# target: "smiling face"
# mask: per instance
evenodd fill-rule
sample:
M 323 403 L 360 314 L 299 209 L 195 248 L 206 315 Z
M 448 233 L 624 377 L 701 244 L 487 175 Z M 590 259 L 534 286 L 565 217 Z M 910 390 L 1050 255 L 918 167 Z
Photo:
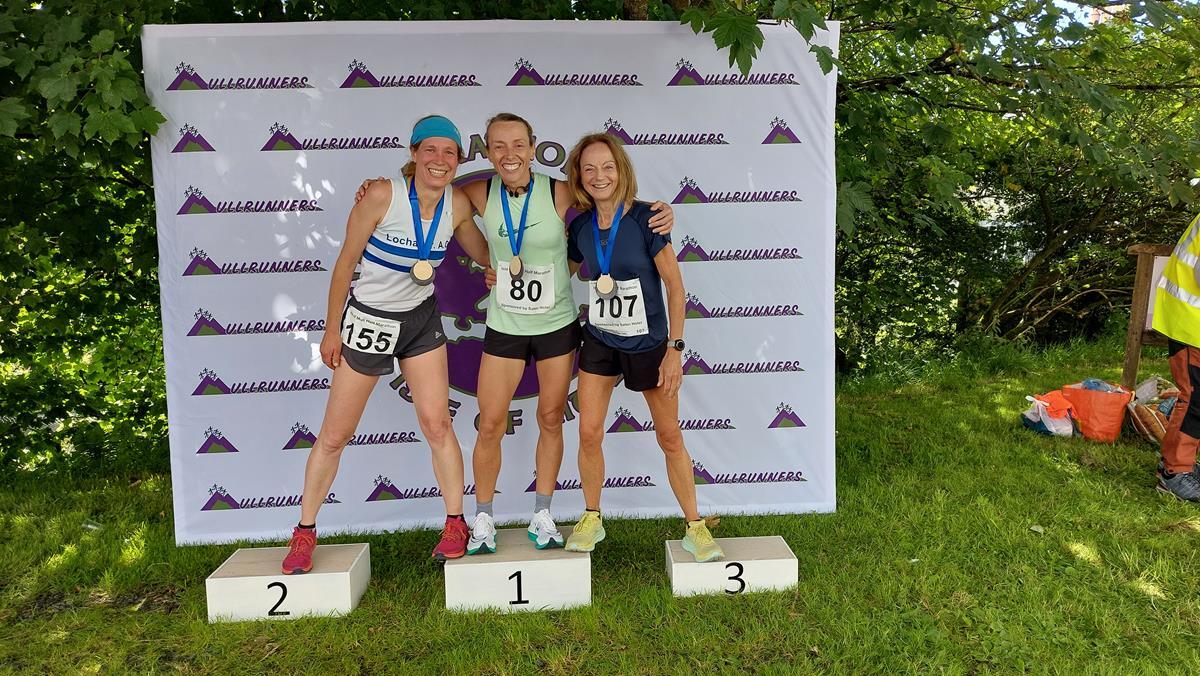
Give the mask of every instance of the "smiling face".
M 414 180 L 421 186 L 441 191 L 453 180 L 460 161 L 460 152 L 457 144 L 451 139 L 443 137 L 431 137 L 422 141 L 412 152 L 415 169 Z
M 583 188 L 592 199 L 594 203 L 601 203 L 612 199 L 616 194 L 620 184 L 620 178 L 617 163 L 608 145 L 601 143 L 593 143 L 584 148 L 580 156 L 580 178 Z
M 534 147 L 527 128 L 524 123 L 517 121 L 495 121 L 486 130 L 488 157 L 503 182 L 511 186 L 524 185 L 530 181 L 531 164 L 534 157 Z

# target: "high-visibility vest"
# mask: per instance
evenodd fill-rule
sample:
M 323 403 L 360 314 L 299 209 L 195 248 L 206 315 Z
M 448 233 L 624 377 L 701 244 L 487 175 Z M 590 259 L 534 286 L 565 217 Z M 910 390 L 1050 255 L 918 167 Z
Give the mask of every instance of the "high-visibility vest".
M 1200 216 L 1197 216 L 1177 244 L 1165 267 L 1156 291 L 1152 325 L 1154 330 L 1172 339 L 1193 346 L 1200 346 Z

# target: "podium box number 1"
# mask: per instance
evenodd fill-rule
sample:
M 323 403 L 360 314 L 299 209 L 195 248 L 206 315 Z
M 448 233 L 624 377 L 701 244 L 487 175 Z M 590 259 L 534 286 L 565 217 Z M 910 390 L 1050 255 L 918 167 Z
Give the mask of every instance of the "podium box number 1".
M 312 571 L 303 574 L 285 575 L 281 573 L 281 562 L 289 550 L 285 547 L 239 549 L 206 579 L 209 622 L 267 619 L 292 619 L 309 616 L 328 616 L 348 614 L 357 606 L 370 578 L 370 556 L 368 543 L 336 545 L 320 545 L 314 551 Z
M 590 554 L 570 552 L 560 548 L 537 550 L 527 536 L 525 529 L 504 529 L 497 532 L 497 552 L 489 554 L 470 555 L 446 562 L 444 569 L 446 609 L 459 611 L 478 610 L 496 610 L 502 612 L 515 612 L 562 609 L 590 605 L 591 597 Z M 569 537 L 571 528 L 562 528 L 564 538 Z

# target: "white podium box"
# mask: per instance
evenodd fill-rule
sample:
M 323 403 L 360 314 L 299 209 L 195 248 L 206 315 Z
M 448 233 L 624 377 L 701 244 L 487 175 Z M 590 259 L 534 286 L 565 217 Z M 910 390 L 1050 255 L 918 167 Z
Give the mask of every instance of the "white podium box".
M 493 610 L 512 612 L 562 609 L 591 605 L 590 553 L 567 552 L 561 548 L 538 550 L 528 538 L 526 529 L 501 529 L 497 533 L 497 552 L 489 554 L 469 555 L 446 562 L 444 567 L 446 608 L 452 610 Z M 564 539 L 570 535 L 570 528 L 561 528 Z
M 280 564 L 289 550 L 285 547 L 239 549 L 206 579 L 206 586 L 209 622 L 273 619 L 294 619 L 298 617 L 344 615 L 356 608 L 370 578 L 370 556 L 368 543 L 320 545 L 314 551 L 312 570 L 304 574 L 283 575 Z
M 798 584 L 798 560 L 781 536 L 764 537 L 716 538 L 717 542 L 725 552 L 725 557 L 716 561 L 698 563 L 682 546 L 682 540 L 670 540 L 665 543 L 667 572 L 674 596 L 688 596 L 702 594 L 736 594 L 772 590 L 785 590 Z

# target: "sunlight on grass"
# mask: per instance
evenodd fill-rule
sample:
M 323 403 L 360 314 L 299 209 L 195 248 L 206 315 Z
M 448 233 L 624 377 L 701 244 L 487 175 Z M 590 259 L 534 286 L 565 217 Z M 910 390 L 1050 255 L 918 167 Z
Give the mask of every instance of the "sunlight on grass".
M 1096 567 L 1099 567 L 1103 564 L 1101 558 L 1094 546 L 1079 542 L 1073 542 L 1068 545 L 1068 549 L 1079 559 Z
M 1166 599 L 1166 595 L 1158 584 L 1149 581 L 1142 578 L 1130 582 L 1130 586 L 1142 593 L 1156 600 L 1162 600 Z
M 131 565 L 144 559 L 146 554 L 146 525 L 143 521 L 130 535 L 125 538 L 122 548 L 119 561 L 124 565 Z
M 1200 532 L 1200 517 L 1190 517 L 1168 524 L 1166 527 L 1167 530 L 1180 530 L 1185 531 Z
M 47 571 L 54 572 L 58 571 L 67 564 L 74 562 L 77 557 L 78 551 L 76 545 L 72 544 L 68 544 L 63 547 L 62 551 L 50 557 L 44 562 L 43 566 Z

